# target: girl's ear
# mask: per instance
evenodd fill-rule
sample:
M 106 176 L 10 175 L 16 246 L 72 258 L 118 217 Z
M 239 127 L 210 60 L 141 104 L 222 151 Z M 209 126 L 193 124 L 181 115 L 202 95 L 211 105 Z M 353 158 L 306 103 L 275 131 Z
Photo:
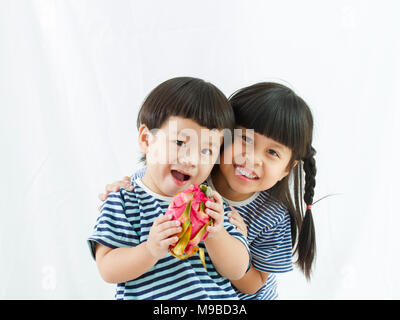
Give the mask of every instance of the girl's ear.
M 298 162 L 298 160 L 295 160 L 293 165 L 291 167 L 287 166 L 287 167 L 283 174 L 282 175 L 281 179 L 278 181 L 280 181 L 286 177 L 290 172 L 291 170 L 297 166 Z
M 142 124 L 139 129 L 138 136 L 138 140 L 140 151 L 145 154 L 149 153 L 148 152 L 149 146 L 152 138 L 151 133 L 147 126 L 144 124 Z

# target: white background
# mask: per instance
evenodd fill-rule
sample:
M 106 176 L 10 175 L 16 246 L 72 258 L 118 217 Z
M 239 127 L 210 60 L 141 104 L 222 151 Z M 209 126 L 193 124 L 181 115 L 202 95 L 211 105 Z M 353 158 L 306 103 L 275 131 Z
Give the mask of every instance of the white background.
M 1 199 L 0 204 L 0 299 L 114 299 L 114 285 L 103 283 L 90 256 L 86 241 L 91 232 L 98 214 L 98 195 L 106 184 L 135 171 L 138 159 L 136 116 L 141 103 L 150 90 L 163 81 L 176 76 L 194 76 L 213 82 L 228 96 L 238 88 L 260 81 L 278 81 L 288 85 L 307 101 L 314 113 L 318 172 L 315 200 L 329 193 L 342 193 L 318 203 L 314 208 L 318 252 L 312 282 L 307 282 L 299 271 L 278 275 L 280 299 L 400 299 L 399 181 L 398 158 L 400 90 L 399 1 L 391 1 L 192 1 L 60 0 L 54 1 L 0 0 L 0 162 Z

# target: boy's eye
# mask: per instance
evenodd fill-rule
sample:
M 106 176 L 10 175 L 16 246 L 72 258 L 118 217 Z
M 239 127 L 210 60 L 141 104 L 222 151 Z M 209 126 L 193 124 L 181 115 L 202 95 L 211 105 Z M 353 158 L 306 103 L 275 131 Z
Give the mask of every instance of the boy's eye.
M 201 152 L 202 154 L 207 155 L 211 155 L 212 154 L 212 150 L 210 149 L 202 149 Z
M 243 140 L 247 143 L 253 143 L 253 140 L 245 135 L 242 135 L 242 140 Z
M 277 157 L 279 157 L 277 152 L 272 149 L 268 149 L 267 152 L 271 155 Z
M 185 144 L 185 142 L 180 140 L 175 140 L 176 144 L 179 146 L 184 146 Z

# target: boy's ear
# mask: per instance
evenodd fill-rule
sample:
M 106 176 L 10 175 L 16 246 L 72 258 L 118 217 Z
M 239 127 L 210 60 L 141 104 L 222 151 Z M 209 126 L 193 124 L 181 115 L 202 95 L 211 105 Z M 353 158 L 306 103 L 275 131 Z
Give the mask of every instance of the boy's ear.
M 138 136 L 138 140 L 140 151 L 145 154 L 148 152 L 148 149 L 152 138 L 151 133 L 147 126 L 144 124 L 142 124 L 139 129 Z

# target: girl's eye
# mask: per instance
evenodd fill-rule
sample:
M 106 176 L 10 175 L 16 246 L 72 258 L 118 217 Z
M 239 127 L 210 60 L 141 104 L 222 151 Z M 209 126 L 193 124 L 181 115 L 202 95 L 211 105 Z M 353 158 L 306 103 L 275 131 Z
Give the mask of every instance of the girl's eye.
M 179 146 L 184 146 L 185 144 L 185 142 L 180 140 L 175 140 L 176 144 Z
M 242 139 L 247 143 L 253 143 L 253 140 L 245 135 L 242 135 Z
M 202 154 L 207 155 L 211 155 L 212 153 L 213 152 L 209 149 L 202 149 L 201 152 Z
M 278 157 L 280 156 L 276 153 L 278 152 L 276 152 L 272 149 L 268 149 L 267 152 L 271 155 L 277 157 Z

